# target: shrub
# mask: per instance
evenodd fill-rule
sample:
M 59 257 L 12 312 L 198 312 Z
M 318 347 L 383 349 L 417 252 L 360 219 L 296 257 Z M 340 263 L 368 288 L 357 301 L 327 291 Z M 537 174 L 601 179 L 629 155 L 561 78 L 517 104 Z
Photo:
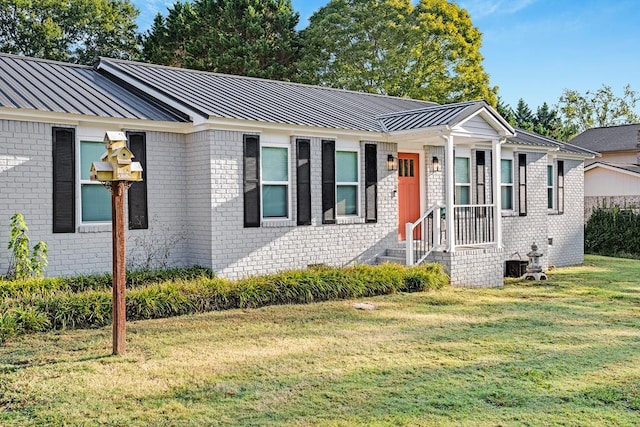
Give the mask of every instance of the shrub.
M 628 210 L 622 210 L 617 207 L 610 209 L 598 209 L 594 211 L 585 226 L 585 253 L 609 256 L 622 256 L 634 258 L 640 257 L 640 216 L 632 211 Z
M 162 280 L 166 273 L 141 273 L 138 283 L 146 283 L 128 291 L 126 299 L 127 320 L 153 319 L 200 312 L 238 308 L 252 308 L 278 304 L 299 304 L 321 301 L 363 297 L 401 292 L 414 292 L 441 288 L 449 281 L 441 266 L 436 264 L 422 266 L 406 267 L 394 264 L 386 264 L 379 266 L 361 265 L 343 268 L 314 268 L 302 271 L 288 271 L 276 274 L 249 277 L 235 281 L 213 277 L 210 271 L 197 268 L 178 271 L 176 280 Z M 5 313 L 0 319 L 0 342 L 19 333 L 52 329 L 101 327 L 111 323 L 111 290 L 103 286 L 101 278 L 88 280 L 85 276 L 78 282 L 70 279 L 44 280 L 45 286 L 38 287 L 38 281 L 26 281 L 19 293 L 14 288 L 19 287 L 13 282 L 5 282 L 4 295 L 11 295 L 2 302 Z M 148 283 L 152 278 L 158 282 Z
M 10 228 L 10 239 L 8 245 L 8 249 L 12 251 L 12 256 L 7 273 L 7 277 L 22 280 L 27 278 L 33 275 L 40 276 L 44 273 L 44 269 L 48 263 L 47 256 L 48 248 L 46 243 L 42 241 L 37 242 L 31 251 L 29 248 L 29 238 L 27 234 L 28 228 L 22 214 L 16 213 L 11 217 Z

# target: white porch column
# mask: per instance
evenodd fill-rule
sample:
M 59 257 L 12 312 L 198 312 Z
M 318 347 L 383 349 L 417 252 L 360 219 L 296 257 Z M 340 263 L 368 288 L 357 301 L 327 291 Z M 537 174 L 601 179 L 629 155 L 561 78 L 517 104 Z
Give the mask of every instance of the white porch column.
M 492 181 L 493 187 L 494 219 L 494 229 L 496 245 L 499 249 L 503 247 L 502 235 L 501 198 L 501 145 L 506 139 L 504 138 L 492 140 L 493 162 L 493 170 L 494 172 Z
M 445 196 L 446 218 L 447 252 L 455 252 L 455 232 L 454 209 L 454 201 L 455 181 L 454 177 L 455 167 L 453 136 L 449 134 L 445 134 L 441 136 L 445 139 Z

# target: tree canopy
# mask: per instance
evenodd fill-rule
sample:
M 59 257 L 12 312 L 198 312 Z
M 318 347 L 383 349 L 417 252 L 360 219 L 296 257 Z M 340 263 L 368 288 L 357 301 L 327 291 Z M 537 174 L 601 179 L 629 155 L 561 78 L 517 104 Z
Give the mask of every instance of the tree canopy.
M 640 95 L 628 85 L 624 86 L 622 96 L 616 95 L 610 86 L 605 85 L 594 91 L 587 91 L 583 94 L 575 90 L 565 89 L 559 100 L 559 109 L 563 116 L 569 136 L 578 134 L 589 128 L 634 123 L 640 122 L 640 117 L 635 110 L 640 99 Z
M 98 56 L 126 59 L 136 59 L 139 55 L 139 38 L 136 21 L 139 11 L 127 0 L 0 0 L 0 51 L 8 53 L 85 64 L 90 64 Z
M 297 73 L 296 63 L 300 52 L 299 35 L 295 28 L 299 19 L 299 14 L 293 10 L 290 0 L 195 0 L 192 4 L 177 2 L 170 8 L 166 19 L 158 15 L 143 42 L 143 58 L 149 62 L 210 71 L 283 80 L 294 80 Z
M 496 104 L 496 89 L 489 87 L 489 77 L 482 67 L 481 44 L 481 34 L 472 24 L 467 11 L 445 0 L 422 0 L 414 7 L 409 0 L 331 0 L 327 5 L 321 8 L 311 17 L 309 26 L 302 31 L 303 57 L 300 63 L 301 77 L 306 82 L 334 87 L 430 100 L 443 103 L 485 98 L 492 105 Z

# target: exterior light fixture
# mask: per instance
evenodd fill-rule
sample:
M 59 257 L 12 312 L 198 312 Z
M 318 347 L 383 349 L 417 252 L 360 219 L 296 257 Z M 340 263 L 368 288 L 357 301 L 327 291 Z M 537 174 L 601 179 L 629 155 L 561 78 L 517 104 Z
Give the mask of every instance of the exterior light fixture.
M 390 153 L 387 157 L 387 165 L 388 171 L 396 171 L 398 166 L 398 159 L 391 154 Z
M 432 159 L 432 166 L 433 170 L 437 172 L 441 171 L 441 166 L 439 160 L 437 156 L 433 156 Z

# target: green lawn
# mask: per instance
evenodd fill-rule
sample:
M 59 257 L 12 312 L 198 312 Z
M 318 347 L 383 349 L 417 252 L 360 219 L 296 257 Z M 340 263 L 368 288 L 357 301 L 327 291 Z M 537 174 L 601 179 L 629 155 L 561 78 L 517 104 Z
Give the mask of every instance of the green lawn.
M 640 261 L 588 256 L 585 266 L 553 270 L 546 282 L 509 281 L 503 290 L 448 289 L 427 293 L 401 294 L 357 300 L 376 304 L 374 311 L 355 310 L 349 301 L 238 310 L 128 323 L 128 355 L 121 357 L 110 356 L 110 328 L 28 335 L 10 340 L 0 348 L 0 425 L 161 425 L 284 425 L 289 426 L 350 425 L 471 425 L 566 425 L 571 426 L 640 425 Z

